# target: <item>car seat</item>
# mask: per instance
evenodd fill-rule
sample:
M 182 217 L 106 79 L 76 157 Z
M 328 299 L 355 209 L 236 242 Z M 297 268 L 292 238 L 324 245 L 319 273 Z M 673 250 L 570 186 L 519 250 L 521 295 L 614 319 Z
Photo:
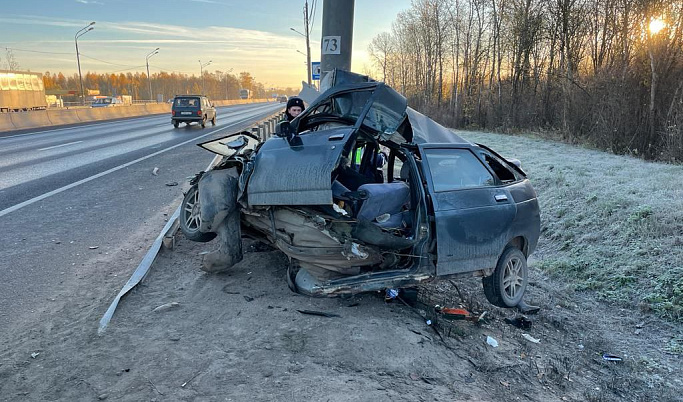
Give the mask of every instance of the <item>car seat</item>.
M 362 219 L 370 221 L 384 228 L 401 228 L 404 224 L 404 206 L 408 205 L 410 201 L 410 193 L 409 186 L 403 182 L 394 182 L 390 183 L 377 183 L 361 185 L 358 189 L 359 193 L 367 193 L 358 210 L 357 219 Z M 386 214 L 389 215 L 388 219 L 384 219 Z M 376 220 L 380 217 L 380 221 Z

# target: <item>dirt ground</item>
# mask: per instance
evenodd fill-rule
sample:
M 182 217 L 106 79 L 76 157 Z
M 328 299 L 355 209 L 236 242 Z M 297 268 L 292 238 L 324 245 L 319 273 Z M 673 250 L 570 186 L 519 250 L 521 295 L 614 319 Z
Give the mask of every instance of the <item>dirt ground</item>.
M 385 302 L 383 293 L 366 294 L 347 299 L 315 299 L 291 293 L 285 281 L 286 256 L 260 243 L 245 239 L 245 259 L 225 274 L 207 274 L 200 270 L 201 254 L 215 248 L 215 243 L 192 243 L 179 234 L 174 250 L 162 250 L 144 281 L 123 299 L 104 334 L 97 336 L 98 322 L 162 228 L 163 222 L 178 205 L 166 205 L 130 236 L 128 242 L 107 250 L 89 250 L 88 256 L 63 275 L 62 285 L 44 300 L 43 308 L 18 317 L 12 328 L 1 328 L 0 357 L 0 401 L 366 401 L 680 401 L 683 384 L 680 343 L 683 338 L 682 323 L 662 320 L 649 311 L 598 301 L 594 293 L 573 291 L 573 284 L 545 276 L 537 266 L 559 251 L 553 240 L 543 236 L 530 262 L 530 283 L 525 300 L 542 308 L 537 314 L 528 316 L 532 323 L 529 329 L 518 329 L 505 320 L 518 317 L 518 311 L 495 308 L 485 300 L 480 280 L 468 278 L 427 285 L 419 290 L 415 308 L 397 301 Z M 530 172 L 543 180 L 544 157 L 558 165 L 566 154 L 567 163 L 581 165 L 585 151 L 555 144 L 528 143 L 520 139 L 498 138 L 499 144 L 518 144 L 521 149 L 508 150 L 530 162 Z M 466 308 L 477 316 L 486 313 L 480 322 L 445 320 L 432 312 L 435 305 Z M 612 239 L 591 232 L 593 241 L 612 245 Z M 299 309 L 335 314 L 331 317 L 302 314 Z M 591 159 L 621 166 L 612 156 Z M 604 354 L 619 356 L 619 361 L 604 360 Z M 550 190 L 539 193 L 539 199 L 553 195 Z M 488 345 L 487 337 L 493 338 L 499 346 Z M 650 265 L 660 267 L 655 259 Z
M 476 314 L 487 312 L 481 322 L 435 320 L 431 327 L 425 321 L 434 315 L 395 301 L 386 304 L 382 294 L 367 294 L 347 299 L 314 299 L 292 293 L 285 283 L 286 256 L 260 243 L 245 239 L 245 259 L 227 274 L 208 274 L 199 270 L 201 254 L 215 245 L 187 242 L 179 233 L 174 251 L 162 250 L 145 281 L 124 298 L 103 336 L 97 336 L 97 323 L 115 295 L 110 290 L 125 283 L 137 244 L 146 244 L 135 237 L 115 255 L 101 255 L 83 265 L 109 266 L 99 279 L 101 286 L 87 286 L 93 278 L 85 274 L 64 285 L 40 312 L 29 318 L 0 347 L 0 401 L 82 401 L 103 400 L 140 401 L 275 401 L 282 400 L 347 401 L 369 400 L 380 401 L 594 401 L 679 400 L 683 379 L 680 356 L 665 353 L 663 346 L 674 336 L 681 336 L 681 328 L 636 311 L 611 308 L 581 294 L 571 294 L 532 268 L 532 280 L 527 299 L 543 307 L 538 314 L 529 316 L 533 325 L 524 331 L 504 322 L 519 313 L 494 307 L 485 301 L 479 280 L 471 279 L 429 285 L 419 291 L 420 302 L 457 307 L 458 303 Z M 299 310 L 314 310 L 338 315 L 327 317 L 302 314 Z M 604 353 L 622 357 L 622 361 L 605 361 Z M 522 337 L 524 332 L 541 341 L 535 344 Z M 489 335 L 499 343 L 495 348 L 485 342 Z M 157 307 L 174 302 L 178 305 L 154 312 Z

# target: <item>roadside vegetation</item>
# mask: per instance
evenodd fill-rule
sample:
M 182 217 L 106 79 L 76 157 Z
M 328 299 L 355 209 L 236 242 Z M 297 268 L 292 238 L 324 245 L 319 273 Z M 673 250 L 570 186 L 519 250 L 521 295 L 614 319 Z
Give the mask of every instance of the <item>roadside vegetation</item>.
M 507 132 L 542 129 L 570 143 L 584 143 L 619 154 L 630 154 L 649 160 L 683 161 L 683 3 L 667 1 L 615 0 L 544 1 L 538 0 L 414 0 L 410 8 L 398 14 L 390 32 L 379 33 L 372 41 L 368 50 L 373 62 L 368 73 L 378 79 L 383 80 L 408 97 L 410 105 L 451 127 L 481 129 Z M 638 215 L 623 229 L 629 231 L 633 225 L 645 226 L 650 219 L 657 219 L 659 212 L 655 211 L 651 218 Z
M 520 159 L 523 167 L 537 190 L 542 214 L 542 235 L 531 265 L 539 268 L 579 292 L 592 292 L 599 298 L 622 307 L 634 308 L 652 312 L 671 321 L 683 322 L 683 166 L 650 162 L 631 157 L 614 155 L 610 153 L 527 137 L 475 132 L 464 132 L 463 136 L 471 141 L 487 144 L 503 155 Z M 672 345 L 672 349 L 679 349 L 682 344 Z

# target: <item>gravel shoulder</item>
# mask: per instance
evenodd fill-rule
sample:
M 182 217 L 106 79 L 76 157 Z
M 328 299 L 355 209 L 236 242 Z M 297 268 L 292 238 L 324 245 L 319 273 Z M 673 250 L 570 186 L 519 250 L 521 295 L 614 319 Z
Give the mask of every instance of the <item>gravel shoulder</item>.
M 524 331 L 504 321 L 519 314 L 515 311 L 496 308 L 485 302 L 480 281 L 474 278 L 428 285 L 419 290 L 419 309 L 394 301 L 387 304 L 381 294 L 371 293 L 347 299 L 316 299 L 293 294 L 285 283 L 286 256 L 260 243 L 245 239 L 245 259 L 227 273 L 218 275 L 200 272 L 201 255 L 216 245 L 189 242 L 179 234 L 174 250 L 162 250 L 145 281 L 123 299 L 105 333 L 98 337 L 96 324 L 135 266 L 124 251 L 93 258 L 85 263 L 106 267 L 102 277 L 76 276 L 64 282 L 45 303 L 44 309 L 17 322 L 0 345 L 0 401 L 35 400 L 91 401 L 190 400 L 438 401 L 445 400 L 497 401 L 504 400 L 551 401 L 677 401 L 683 382 L 682 356 L 670 347 L 672 340 L 683 339 L 682 325 L 634 305 L 606 300 L 538 267 L 558 253 L 553 242 L 543 239 L 537 257 L 530 260 L 531 280 L 527 300 L 542 307 L 538 314 L 528 316 L 533 325 Z M 426 323 L 432 304 L 466 308 L 476 314 L 487 313 L 481 322 L 436 320 L 430 327 Z M 552 146 L 558 161 L 586 151 L 559 144 Z M 121 246 L 122 251 L 154 236 L 151 228 L 131 234 L 130 243 Z M 302 314 L 299 310 L 319 311 L 337 315 L 329 317 Z M 621 361 L 605 361 L 604 353 L 621 357 Z M 487 336 L 499 342 L 495 348 L 486 343 Z M 540 342 L 536 344 L 523 337 L 524 332 Z M 489 143 L 496 135 L 487 133 L 484 143 Z M 501 144 L 514 139 L 500 136 Z

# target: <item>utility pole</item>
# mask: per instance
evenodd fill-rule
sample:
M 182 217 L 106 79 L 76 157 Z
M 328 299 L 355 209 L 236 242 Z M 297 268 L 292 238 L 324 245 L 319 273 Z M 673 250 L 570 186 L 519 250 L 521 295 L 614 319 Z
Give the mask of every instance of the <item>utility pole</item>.
M 304 8 L 304 30 L 305 34 L 295 29 L 290 27 L 290 31 L 291 30 L 305 37 L 306 43 L 306 50 L 307 50 L 305 55 L 307 59 L 306 63 L 307 65 L 307 80 L 309 87 L 312 81 L 311 66 L 310 37 L 309 14 L 308 5 L 308 1 L 306 0 Z M 297 52 L 302 53 L 298 49 Z
M 307 80 L 309 87 L 311 84 L 311 56 L 309 36 L 310 36 L 309 15 L 308 5 L 308 1 L 306 0 L 304 8 L 304 16 L 305 32 L 307 55 Z
M 94 26 L 95 22 L 91 22 L 91 23 L 84 27 L 79 30 L 75 35 L 75 44 L 77 56 L 77 61 L 78 67 L 79 77 L 81 92 L 81 104 L 85 106 L 85 101 L 83 83 L 81 70 L 80 63 L 80 58 L 77 40 L 79 37 L 90 31 L 94 29 L 93 24 Z
M 355 0 L 324 0 L 323 5 L 322 37 L 321 44 L 321 81 L 326 74 L 336 68 L 351 71 L 351 65 L 352 48 L 353 38 L 353 24 Z
M 152 88 L 151 79 L 149 71 L 149 64 L 148 60 L 153 56 L 158 53 L 158 52 L 160 48 L 156 48 L 156 49 L 149 53 L 146 57 L 147 75 L 148 79 L 149 87 L 150 100 L 153 100 Z
M 202 81 L 201 94 L 204 95 L 204 83 L 203 68 L 211 64 L 212 62 L 211 60 L 206 63 L 202 63 L 201 60 L 198 60 L 200 65 L 200 74 Z

